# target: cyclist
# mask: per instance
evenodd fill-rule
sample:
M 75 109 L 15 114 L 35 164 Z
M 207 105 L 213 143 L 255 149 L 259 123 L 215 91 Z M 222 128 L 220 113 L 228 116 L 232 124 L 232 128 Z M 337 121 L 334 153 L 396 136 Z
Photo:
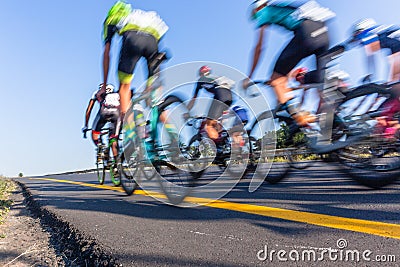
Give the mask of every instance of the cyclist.
M 353 24 L 351 28 L 351 36 L 348 42 L 350 48 L 360 45 L 364 47 L 366 57 L 368 76 L 366 76 L 373 79 L 376 72 L 375 53 L 382 51 L 388 51 L 387 59 L 390 71 L 387 80 L 389 82 L 400 82 L 400 27 L 393 25 L 378 25 L 374 19 L 366 18 L 367 19 L 362 19 Z M 388 136 L 399 135 L 400 124 L 397 116 L 400 110 L 400 103 L 399 99 L 400 95 L 400 84 L 395 84 L 392 89 L 396 97 L 396 98 L 386 103 L 383 107 L 382 117 L 377 118 L 379 124 L 382 128 L 384 133 L 388 135 Z
M 367 71 L 372 78 L 376 69 L 375 58 L 374 56 L 376 52 L 383 51 L 388 51 L 388 63 L 390 67 L 390 73 L 387 81 L 391 82 L 400 81 L 400 27 L 392 25 L 378 25 L 372 18 L 368 18 L 357 21 L 351 28 L 351 36 L 348 43 L 352 47 L 360 45 L 364 47 L 367 58 Z
M 130 99 L 130 88 L 134 70 L 137 63 L 141 58 L 145 58 L 147 62 L 148 72 L 148 78 L 154 74 L 155 70 L 150 64 L 151 58 L 158 54 L 158 45 L 159 41 L 167 31 L 168 27 L 156 12 L 152 11 L 146 11 L 138 9 L 132 9 L 130 4 L 118 0 L 110 9 L 104 23 L 103 37 L 104 41 L 103 64 L 103 81 L 106 85 L 108 78 L 110 55 L 110 49 L 113 36 L 117 33 L 123 37 L 120 51 L 118 67 L 118 76 L 120 84 L 119 89 L 121 104 L 120 108 L 121 112 L 121 118 L 125 114 L 129 106 Z M 102 91 L 106 90 L 103 86 Z
M 226 117 L 229 118 L 233 114 L 234 118 L 231 129 L 229 131 L 233 141 L 232 143 L 232 147 L 233 149 L 237 149 L 243 146 L 244 146 L 244 137 L 243 135 L 245 132 L 244 126 L 248 123 L 249 119 L 248 117 L 248 113 L 245 107 L 238 105 L 233 105 L 229 110 L 225 111 L 222 117 L 223 120 L 225 116 Z
M 288 1 L 290 4 L 284 2 L 274 3 L 264 0 L 255 0 L 251 6 L 251 19 L 256 22 L 258 30 L 258 40 L 253 52 L 251 67 L 247 78 L 243 82 L 243 88 L 248 88 L 251 84 L 250 80 L 253 76 L 262 54 L 266 28 L 271 25 L 278 25 L 294 34 L 293 38 L 282 51 L 275 64 L 271 78 L 271 84 L 277 96 L 279 103 L 284 104 L 284 106 L 299 125 L 304 126 L 311 122 L 315 121 L 315 117 L 306 112 L 300 110 L 300 105 L 296 102 L 291 94 L 291 90 L 288 86 L 288 75 L 295 66 L 303 59 L 312 55 L 316 55 L 317 70 L 309 73 L 306 78 L 308 83 L 322 82 L 323 78 L 320 71 L 321 67 L 318 59 L 329 47 L 330 43 L 326 21 L 335 16 L 333 12 L 326 8 L 321 7 L 314 1 L 308 1 L 303 4 L 295 4 L 299 2 Z
M 190 101 L 188 106 L 189 112 L 193 107 L 200 90 L 204 89 L 208 92 L 214 95 L 209 111 L 206 121 L 205 129 L 208 135 L 212 140 L 217 141 L 219 135 L 220 127 L 218 126 L 217 119 L 222 115 L 224 110 L 228 109 L 232 102 L 232 94 L 231 89 L 235 83 L 233 81 L 225 77 L 217 77 L 211 75 L 211 68 L 207 65 L 200 67 L 199 72 L 199 78 L 196 85 L 193 97 Z
M 100 137 L 101 129 L 109 122 L 111 123 L 109 133 L 109 140 L 114 158 L 114 161 L 117 157 L 118 153 L 117 138 L 116 131 L 116 127 L 119 117 L 119 112 L 120 102 L 119 93 L 114 91 L 114 87 L 111 83 L 106 85 L 106 92 L 103 94 L 99 94 L 99 91 L 102 90 L 103 84 L 99 84 L 99 89 L 95 91 L 87 106 L 85 118 L 85 126 L 81 129 L 84 133 L 88 131 L 88 124 L 92 110 L 96 101 L 98 101 L 100 105 L 99 110 L 93 122 L 92 131 L 92 139 L 95 145 L 97 146 Z

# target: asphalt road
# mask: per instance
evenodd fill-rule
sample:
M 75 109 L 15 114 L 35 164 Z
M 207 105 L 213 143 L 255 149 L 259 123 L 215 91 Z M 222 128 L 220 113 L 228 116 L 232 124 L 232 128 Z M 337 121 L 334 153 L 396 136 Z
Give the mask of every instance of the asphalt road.
M 227 195 L 220 201 L 210 203 L 205 206 L 185 208 L 171 206 L 156 200 L 140 191 L 129 197 L 119 188 L 113 187 L 110 181 L 103 187 L 98 187 L 95 174 L 59 175 L 18 179 L 27 186 L 37 200 L 44 206 L 84 233 L 94 238 L 116 257 L 125 266 L 322 266 L 354 266 L 357 262 L 361 266 L 400 266 L 400 182 L 379 190 L 373 190 L 357 184 L 338 170 L 338 166 L 322 163 L 303 171 L 293 171 L 281 183 L 274 185 L 264 183 L 256 192 L 248 193 L 249 179 L 244 179 Z

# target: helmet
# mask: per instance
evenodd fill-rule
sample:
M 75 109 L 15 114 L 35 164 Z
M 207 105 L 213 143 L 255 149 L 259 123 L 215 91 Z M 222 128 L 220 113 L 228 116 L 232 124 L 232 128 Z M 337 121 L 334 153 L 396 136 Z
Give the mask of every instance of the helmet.
M 108 13 L 107 18 L 107 23 L 110 24 L 117 24 L 121 19 L 121 18 L 125 17 L 130 14 L 132 10 L 131 5 L 123 1 L 117 1 L 111 8 Z
M 114 91 L 114 86 L 111 84 L 107 84 L 106 87 L 106 94 L 113 93 Z
M 255 19 L 255 16 L 257 12 L 258 12 L 268 5 L 268 0 L 256 0 L 252 2 L 250 6 L 251 11 L 251 15 L 250 17 L 252 20 Z
M 102 87 L 103 85 L 103 83 L 100 83 L 98 87 L 99 91 Z
M 201 67 L 200 67 L 199 71 L 199 75 L 202 76 L 206 76 L 210 74 L 211 72 L 211 68 L 209 66 L 205 65 Z
M 354 23 L 351 29 L 351 33 L 353 37 L 353 39 L 358 40 L 360 40 L 364 38 L 368 35 L 370 31 L 377 27 L 377 24 L 374 19 L 368 18 L 357 21 L 358 22 Z
M 248 120 L 248 117 L 247 110 L 243 107 L 239 105 L 236 105 L 232 107 L 232 111 L 237 115 L 242 122 L 243 124 L 247 124 Z

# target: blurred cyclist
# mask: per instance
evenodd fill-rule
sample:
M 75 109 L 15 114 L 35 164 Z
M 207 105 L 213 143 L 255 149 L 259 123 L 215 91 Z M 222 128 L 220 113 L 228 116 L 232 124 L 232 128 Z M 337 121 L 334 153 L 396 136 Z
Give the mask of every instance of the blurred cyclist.
M 233 81 L 225 77 L 219 77 L 211 75 L 211 68 L 208 66 L 202 66 L 199 70 L 199 78 L 196 84 L 195 91 L 193 97 L 188 104 L 188 108 L 190 111 L 193 107 L 200 90 L 204 89 L 208 92 L 214 95 L 209 111 L 206 121 L 205 129 L 209 137 L 215 141 L 219 136 L 220 127 L 218 125 L 217 120 L 222 114 L 224 110 L 228 109 L 232 102 L 232 94 L 231 89 L 235 83 Z
M 101 90 L 103 84 L 99 84 L 99 89 L 95 91 L 87 106 L 85 118 L 85 126 L 81 129 L 84 133 L 88 131 L 88 124 L 92 110 L 97 99 L 99 101 L 100 107 L 98 112 L 93 122 L 92 131 L 92 139 L 95 145 L 97 146 L 100 136 L 101 130 L 105 125 L 106 123 L 110 122 L 109 133 L 109 141 L 111 145 L 113 155 L 115 160 L 118 154 L 117 138 L 116 133 L 116 126 L 119 119 L 119 114 L 120 100 L 119 93 L 114 91 L 114 87 L 111 83 L 106 85 L 106 90 L 104 94 L 97 94 Z
M 368 74 L 373 77 L 376 72 L 375 53 L 381 51 L 387 51 L 388 55 L 387 57 L 390 68 L 390 72 L 388 78 L 388 82 L 400 81 L 400 27 L 392 25 L 378 25 L 372 18 L 368 18 L 357 21 L 351 28 L 351 36 L 348 42 L 352 47 L 360 45 L 364 47 L 367 58 L 366 62 Z
M 400 27 L 393 25 L 378 25 L 373 18 L 365 18 L 367 19 L 362 19 L 353 24 L 351 28 L 351 36 L 348 42 L 350 48 L 356 46 L 360 45 L 364 47 L 366 58 L 368 77 L 373 79 L 376 73 L 375 54 L 381 51 L 388 51 L 387 61 L 389 66 L 389 74 L 387 80 L 389 82 L 400 82 Z M 395 132 L 399 133 L 400 125 L 398 116 L 400 112 L 400 103 L 399 99 L 400 95 L 400 84 L 394 84 L 392 90 L 396 97 L 396 98 L 384 104 L 383 108 L 382 117 L 378 118 L 379 125 L 383 128 L 385 134 L 392 137 Z
M 130 100 L 130 89 L 136 64 L 142 58 L 146 59 L 148 67 L 148 77 L 152 76 L 155 70 L 150 64 L 151 58 L 158 54 L 158 43 L 167 31 L 168 27 L 155 11 L 145 11 L 138 9 L 132 9 L 130 4 L 118 0 L 110 9 L 104 23 L 104 28 L 103 37 L 104 41 L 103 66 L 103 74 L 104 84 L 107 83 L 109 68 L 111 43 L 113 36 L 117 33 L 122 36 L 122 43 L 120 51 L 118 67 L 118 76 L 120 84 L 119 91 L 121 102 L 121 116 L 125 114 L 129 106 Z M 103 91 L 106 89 L 103 87 Z
M 256 23 L 258 30 L 258 40 L 253 52 L 251 67 L 248 76 L 243 82 L 243 88 L 248 88 L 251 84 L 250 80 L 253 76 L 262 54 L 266 28 L 271 25 L 278 25 L 294 34 L 293 38 L 282 51 L 275 64 L 271 78 L 271 83 L 277 96 L 279 103 L 284 104 L 287 110 L 299 125 L 304 126 L 311 122 L 315 121 L 315 117 L 306 112 L 300 110 L 300 105 L 296 102 L 291 94 L 291 90 L 288 86 L 288 75 L 295 66 L 303 59 L 312 55 L 316 55 L 317 71 L 311 72 L 307 75 L 306 79 L 308 83 L 315 83 L 324 81 L 320 71 L 321 67 L 318 63 L 319 58 L 329 47 L 329 43 L 328 28 L 325 22 L 336 15 L 327 8 L 322 7 L 314 1 L 308 1 L 303 4 L 299 4 L 293 1 L 274 3 L 264 0 L 257 0 L 252 3 L 251 8 L 251 17 Z

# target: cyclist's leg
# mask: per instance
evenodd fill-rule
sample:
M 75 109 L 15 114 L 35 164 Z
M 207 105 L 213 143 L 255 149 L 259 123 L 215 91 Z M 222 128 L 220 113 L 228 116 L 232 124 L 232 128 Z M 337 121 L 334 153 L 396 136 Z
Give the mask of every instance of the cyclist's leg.
M 101 117 L 100 111 L 99 111 L 96 116 L 93 122 L 92 129 L 92 139 L 93 143 L 97 146 L 98 142 L 99 142 L 101 127 Z M 100 128 L 98 127 L 100 124 Z M 104 127 L 104 124 L 103 125 Z
M 296 102 L 291 94 L 290 95 L 291 90 L 288 86 L 288 75 L 293 68 L 303 59 L 309 56 L 320 54 L 329 48 L 329 39 L 327 31 L 320 31 L 320 29 L 325 29 L 324 23 L 305 20 L 296 32 L 294 37 L 285 48 L 277 59 L 271 79 L 271 85 L 273 86 L 279 102 L 286 105 L 286 108 L 299 125 L 306 125 L 311 122 L 315 121 L 315 118 L 307 113 L 303 112 L 299 109 L 299 103 Z M 314 35 L 319 30 L 321 34 Z
M 113 154 L 114 160 L 117 159 L 118 153 L 118 137 L 116 134 L 116 128 L 119 118 L 119 112 L 116 108 L 115 110 L 112 110 L 109 115 L 110 117 L 110 121 L 111 123 L 109 133 L 109 141 L 111 149 Z
M 129 106 L 131 96 L 130 87 L 131 82 L 134 76 L 134 71 L 137 63 L 142 56 L 145 56 L 145 52 L 147 43 L 145 40 L 147 40 L 148 36 L 144 34 L 140 34 L 135 31 L 129 31 L 124 34 L 123 38 L 123 42 L 121 48 L 118 67 L 118 75 L 120 83 L 121 112 L 125 113 Z

